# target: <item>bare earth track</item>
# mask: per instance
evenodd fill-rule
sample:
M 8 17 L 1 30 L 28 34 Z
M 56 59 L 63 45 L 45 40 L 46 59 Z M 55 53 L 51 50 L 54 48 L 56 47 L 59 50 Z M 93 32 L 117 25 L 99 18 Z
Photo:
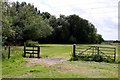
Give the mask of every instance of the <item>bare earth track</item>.
M 50 64 L 48 65 L 56 64 L 60 63 L 67 62 L 67 60 L 63 58 L 39 58 L 41 59 L 33 58 L 28 58 L 27 60 L 28 64 L 34 65 L 37 64 L 43 64 L 41 63 Z

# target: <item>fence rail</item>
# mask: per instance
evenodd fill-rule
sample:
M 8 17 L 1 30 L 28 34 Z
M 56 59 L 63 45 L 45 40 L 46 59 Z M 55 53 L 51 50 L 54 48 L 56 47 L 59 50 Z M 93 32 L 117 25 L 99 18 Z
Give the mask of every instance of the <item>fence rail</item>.
M 2 51 L 2 57 L 3 59 L 8 58 L 8 59 L 11 58 L 19 56 L 22 56 L 23 48 L 21 48 L 14 46 L 3 46 Z
M 32 54 L 34 58 L 34 54 L 37 54 L 37 57 L 40 58 L 40 47 L 38 46 L 25 46 L 24 44 L 24 57 L 26 57 L 26 54 L 30 54 L 30 57 L 32 57 Z
M 84 56 L 85 54 L 89 55 L 93 55 L 98 54 L 96 55 L 101 55 L 105 58 L 110 58 L 112 60 L 116 61 L 116 48 L 114 47 L 110 47 L 96 46 L 82 46 L 74 44 L 73 47 L 73 57 L 80 56 Z

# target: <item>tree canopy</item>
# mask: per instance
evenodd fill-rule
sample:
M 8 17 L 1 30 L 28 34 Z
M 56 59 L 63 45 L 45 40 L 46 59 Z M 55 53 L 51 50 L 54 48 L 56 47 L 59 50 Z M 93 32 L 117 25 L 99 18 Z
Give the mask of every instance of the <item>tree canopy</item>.
M 10 3 L 4 2 L 3 5 L 3 16 L 2 20 L 3 26 L 2 30 L 3 40 L 4 43 L 9 42 L 18 42 L 22 43 L 28 40 L 32 40 L 37 41 L 40 43 L 101 43 L 103 40 L 102 35 L 98 34 L 97 35 L 97 30 L 94 25 L 87 20 L 82 18 L 75 14 L 67 16 L 63 15 L 60 15 L 59 18 L 57 18 L 53 15 L 52 15 L 48 12 L 44 12 L 40 13 L 40 10 L 39 10 L 33 5 L 29 3 L 23 2 L 22 3 L 16 2 Z
M 2 32 L 3 36 L 3 41 L 11 42 L 16 41 L 23 40 L 21 41 L 32 40 L 36 40 L 40 38 L 44 38 L 51 34 L 52 34 L 53 29 L 52 28 L 47 22 L 44 21 L 42 17 L 38 15 L 39 11 L 38 12 L 36 8 L 34 8 L 34 6 L 29 3 L 27 4 L 26 2 L 22 2 L 21 4 L 18 2 L 14 2 L 10 4 L 8 3 L 4 3 L 3 6 L 3 29 L 2 27 L 3 33 Z

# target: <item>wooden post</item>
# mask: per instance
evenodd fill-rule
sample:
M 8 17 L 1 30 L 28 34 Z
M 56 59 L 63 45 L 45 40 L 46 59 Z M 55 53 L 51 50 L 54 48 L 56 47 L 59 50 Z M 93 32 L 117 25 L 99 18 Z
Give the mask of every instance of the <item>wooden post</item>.
M 4 50 L 6 51 L 7 48 L 5 44 Z
M 33 48 L 33 52 L 32 57 L 34 57 L 34 45 Z
M 8 60 L 10 57 L 10 45 L 8 48 Z
M 38 58 L 40 58 L 40 47 L 38 45 Z
M 94 55 L 94 48 L 96 47 L 92 46 L 93 50 L 92 48 L 92 55 Z
M 97 46 L 94 46 L 95 49 L 93 50 L 96 52 L 94 52 L 96 56 L 97 50 Z
M 26 57 L 26 46 L 24 42 L 24 53 L 23 57 Z
M 5 51 L 4 54 L 5 52 L 4 56 L 6 57 L 7 51 L 7 47 L 6 44 L 4 48 Z
M 114 48 L 114 63 L 116 60 L 116 48 Z
M 97 47 L 97 53 L 99 56 L 99 47 Z
M 73 55 L 71 56 L 76 57 L 75 52 L 76 48 L 76 44 L 73 44 Z

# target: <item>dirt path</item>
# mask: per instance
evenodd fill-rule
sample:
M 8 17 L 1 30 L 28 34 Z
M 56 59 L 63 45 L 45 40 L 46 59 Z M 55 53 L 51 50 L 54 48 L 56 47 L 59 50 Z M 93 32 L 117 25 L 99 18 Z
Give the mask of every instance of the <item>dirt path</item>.
M 61 63 L 69 61 L 63 58 L 39 58 L 41 59 L 33 58 L 26 58 L 27 62 L 28 65 L 31 66 L 37 64 L 49 64 L 49 65 Z

